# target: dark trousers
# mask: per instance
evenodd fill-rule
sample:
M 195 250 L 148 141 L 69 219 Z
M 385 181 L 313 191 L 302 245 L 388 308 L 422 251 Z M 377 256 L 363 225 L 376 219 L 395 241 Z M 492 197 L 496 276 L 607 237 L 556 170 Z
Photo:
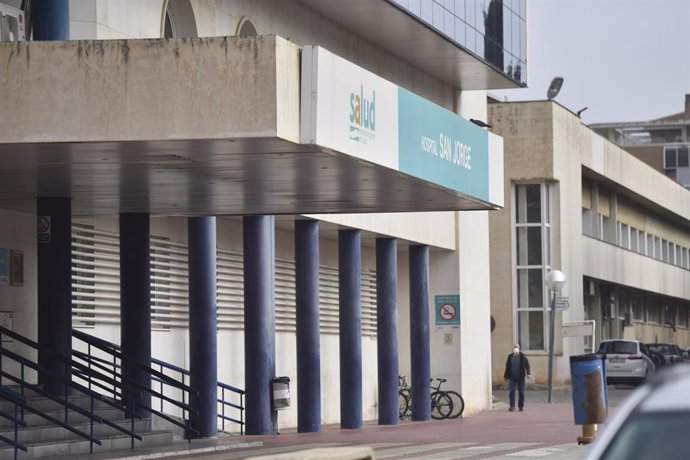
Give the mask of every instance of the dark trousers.
M 510 378 L 509 383 L 510 381 L 509 399 L 509 403 L 511 408 L 515 407 L 515 393 L 516 385 L 519 393 L 518 405 L 519 409 L 524 407 L 524 399 L 525 377 L 517 379 Z

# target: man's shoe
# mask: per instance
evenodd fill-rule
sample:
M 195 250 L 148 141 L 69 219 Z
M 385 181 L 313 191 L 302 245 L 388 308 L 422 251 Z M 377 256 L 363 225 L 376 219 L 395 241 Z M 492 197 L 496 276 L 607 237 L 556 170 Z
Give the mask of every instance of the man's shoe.
M 520 407 L 519 410 L 521 412 L 523 412 L 523 407 Z
M 511 411 L 515 411 L 515 408 L 514 407 L 510 407 L 509 410 L 509 411 L 513 412 Z

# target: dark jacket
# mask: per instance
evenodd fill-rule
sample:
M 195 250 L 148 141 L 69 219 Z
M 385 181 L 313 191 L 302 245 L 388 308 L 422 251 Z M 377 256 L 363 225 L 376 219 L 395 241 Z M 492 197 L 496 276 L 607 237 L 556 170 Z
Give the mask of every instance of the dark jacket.
M 520 351 L 519 354 L 521 361 L 521 373 L 520 377 L 524 379 L 527 375 L 531 374 L 530 369 L 530 365 L 527 357 Z M 508 355 L 504 375 L 504 379 L 510 379 L 510 360 L 513 355 L 512 353 Z

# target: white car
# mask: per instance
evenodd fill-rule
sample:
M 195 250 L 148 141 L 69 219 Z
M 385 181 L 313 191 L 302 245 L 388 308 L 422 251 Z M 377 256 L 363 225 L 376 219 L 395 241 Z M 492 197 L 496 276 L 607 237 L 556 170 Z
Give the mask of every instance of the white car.
M 690 437 L 687 432 L 690 421 L 690 399 L 687 392 L 690 387 L 690 365 L 679 364 L 661 371 L 646 384 L 638 388 L 630 394 L 590 447 L 586 460 L 616 460 L 620 459 L 657 460 L 685 459 L 690 457 Z
M 650 355 L 649 351 L 645 345 L 637 340 L 628 340 L 619 339 L 615 340 L 606 340 L 601 342 L 598 350 L 606 355 L 605 365 L 606 369 L 607 383 L 616 383 L 641 384 L 651 375 L 655 373 L 655 367 Z

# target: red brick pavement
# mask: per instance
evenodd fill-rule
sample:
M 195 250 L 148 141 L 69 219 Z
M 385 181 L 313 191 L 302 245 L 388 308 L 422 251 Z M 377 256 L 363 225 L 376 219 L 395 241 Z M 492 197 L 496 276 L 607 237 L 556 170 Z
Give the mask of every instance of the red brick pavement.
M 572 406 L 568 404 L 529 404 L 524 412 L 488 411 L 462 419 L 424 422 L 403 421 L 398 426 L 378 426 L 375 422 L 367 423 L 361 429 L 349 430 L 340 429 L 337 425 L 323 427 L 321 433 L 304 433 L 300 434 L 285 431 L 281 435 L 271 436 L 246 436 L 242 438 L 247 441 L 262 441 L 265 448 L 316 443 L 338 443 L 367 444 L 385 442 L 416 443 L 421 444 L 443 442 L 465 442 L 483 444 L 503 442 L 529 442 L 555 445 L 576 442 L 577 436 L 581 434 L 581 427 L 573 424 Z

